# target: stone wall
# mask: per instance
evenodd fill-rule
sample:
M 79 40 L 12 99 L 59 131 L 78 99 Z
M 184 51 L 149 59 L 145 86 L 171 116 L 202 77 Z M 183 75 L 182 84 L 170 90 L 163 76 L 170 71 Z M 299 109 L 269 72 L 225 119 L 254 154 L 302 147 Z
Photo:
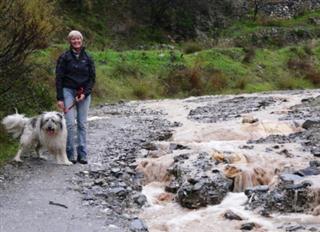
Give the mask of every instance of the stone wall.
M 265 15 L 277 18 L 283 18 L 287 19 L 301 14 L 307 11 L 311 11 L 313 10 L 320 9 L 320 0 L 267 0 L 269 1 L 264 1 L 259 7 L 259 14 Z

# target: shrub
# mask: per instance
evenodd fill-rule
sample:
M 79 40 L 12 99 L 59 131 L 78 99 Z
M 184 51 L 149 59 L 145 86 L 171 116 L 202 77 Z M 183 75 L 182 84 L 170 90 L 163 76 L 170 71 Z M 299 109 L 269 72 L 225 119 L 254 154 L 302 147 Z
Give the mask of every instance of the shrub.
M 50 105 L 51 99 L 49 99 L 47 86 L 41 83 L 42 77 L 37 77 L 36 72 L 41 68 L 31 60 L 30 55 L 35 51 L 47 47 L 52 35 L 55 31 L 57 19 L 54 15 L 54 8 L 52 1 L 42 0 L 19 1 L 3 0 L 0 3 L 0 29 L 0 112 L 9 113 L 13 107 L 21 108 L 37 111 L 46 106 Z M 44 102 L 44 106 L 40 105 Z
M 202 46 L 199 43 L 195 42 L 188 42 L 184 44 L 183 47 L 183 51 L 185 54 L 189 54 L 197 52 L 203 50 Z
M 285 76 L 281 77 L 277 80 L 276 85 L 277 88 L 282 90 L 286 90 L 301 89 L 310 88 L 310 83 L 309 81 L 302 78 L 297 78 L 288 76 Z
M 114 67 L 111 73 L 112 76 L 117 77 L 131 77 L 138 78 L 142 75 L 142 71 L 141 73 L 139 66 L 133 64 L 125 61 L 123 62 L 117 62 Z
M 207 69 L 208 80 L 207 80 L 211 85 L 209 89 L 207 89 L 207 91 L 209 94 L 213 92 L 217 92 L 221 91 L 227 87 L 228 85 L 228 80 L 224 73 L 219 70 L 213 69 L 209 69 L 208 71 Z
M 237 79 L 235 83 L 235 88 L 238 89 L 244 90 L 249 82 L 248 78 L 245 77 L 241 77 Z
M 245 55 L 243 59 L 243 63 L 251 63 L 252 61 L 255 57 L 256 53 L 255 52 L 255 48 L 253 47 L 248 48 L 244 49 L 245 53 Z
M 203 86 L 201 82 L 201 78 L 202 72 L 200 67 L 196 66 L 192 68 L 189 68 L 182 65 L 173 65 L 165 76 L 161 79 L 165 89 L 167 95 L 172 96 L 176 95 L 180 93 L 187 95 L 188 93 L 194 95 L 200 95 L 202 90 Z
M 141 84 L 133 86 L 133 88 L 132 92 L 134 96 L 141 100 L 145 100 L 145 99 L 149 98 L 149 90 L 148 86 L 147 86 L 143 84 Z
M 313 83 L 314 85 L 319 86 L 320 84 L 320 72 L 315 70 L 316 69 L 312 69 L 310 70 L 306 73 L 305 78 Z
M 309 60 L 296 58 L 292 58 L 288 60 L 287 64 L 288 68 L 292 70 L 306 72 L 312 68 L 312 65 Z
M 297 72 L 300 76 L 302 76 L 307 80 L 314 84 L 315 85 L 319 86 L 320 84 L 320 73 L 311 59 L 307 58 L 299 59 L 300 58 L 297 58 L 293 59 L 289 59 L 288 64 L 288 68 L 293 70 Z

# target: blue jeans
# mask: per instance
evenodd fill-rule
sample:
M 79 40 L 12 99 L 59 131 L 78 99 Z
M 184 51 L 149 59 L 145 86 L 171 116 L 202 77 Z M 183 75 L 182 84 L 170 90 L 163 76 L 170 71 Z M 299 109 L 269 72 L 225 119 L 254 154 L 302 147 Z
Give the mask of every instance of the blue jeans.
M 68 133 L 67 140 L 67 146 L 66 150 L 69 161 L 70 160 L 74 159 L 74 141 L 75 117 L 77 122 L 77 152 L 78 158 L 86 158 L 87 156 L 86 134 L 87 130 L 87 118 L 89 107 L 91 100 L 91 94 L 82 101 L 78 103 L 65 114 L 67 129 Z M 74 101 L 77 91 L 73 89 L 63 88 L 64 104 L 66 108 L 72 105 Z

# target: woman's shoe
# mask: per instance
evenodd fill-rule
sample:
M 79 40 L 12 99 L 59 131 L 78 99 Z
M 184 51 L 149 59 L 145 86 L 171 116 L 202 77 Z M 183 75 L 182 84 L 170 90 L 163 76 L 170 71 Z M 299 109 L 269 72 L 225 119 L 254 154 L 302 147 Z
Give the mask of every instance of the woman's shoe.
M 81 164 L 88 164 L 87 158 L 83 156 L 79 157 L 79 155 L 77 161 Z
M 78 161 L 74 158 L 74 156 L 69 157 L 68 155 L 68 160 L 74 164 Z

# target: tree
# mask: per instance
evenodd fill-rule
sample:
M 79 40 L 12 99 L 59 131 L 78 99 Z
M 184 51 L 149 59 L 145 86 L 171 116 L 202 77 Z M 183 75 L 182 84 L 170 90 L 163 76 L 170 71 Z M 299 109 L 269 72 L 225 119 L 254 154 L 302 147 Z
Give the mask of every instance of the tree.
M 253 7 L 253 20 L 256 21 L 257 16 L 259 12 L 262 2 L 262 0 L 252 0 L 250 1 Z
M 47 46 L 56 27 L 55 28 L 54 5 L 47 0 L 1 0 L 0 3 L 0 111 L 7 108 L 11 108 L 17 102 L 23 102 L 25 97 L 21 97 L 28 89 L 34 66 L 29 60 L 30 55 L 36 50 Z

